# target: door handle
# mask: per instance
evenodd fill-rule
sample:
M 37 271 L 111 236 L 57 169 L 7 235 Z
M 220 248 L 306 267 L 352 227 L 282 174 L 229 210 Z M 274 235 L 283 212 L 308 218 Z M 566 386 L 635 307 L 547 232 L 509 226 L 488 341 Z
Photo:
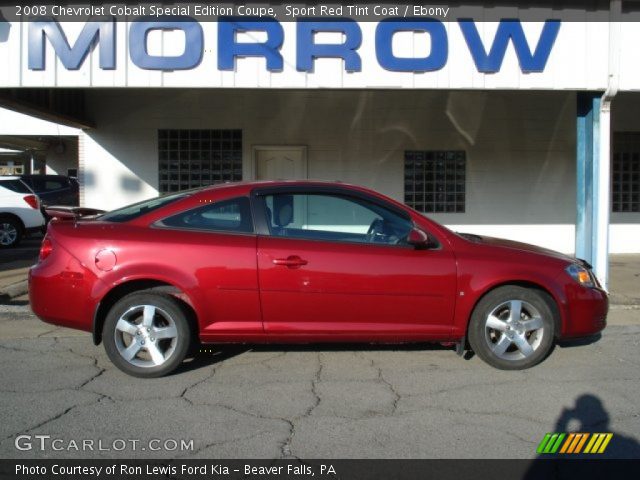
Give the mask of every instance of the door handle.
M 302 266 L 307 265 L 307 261 L 295 255 L 293 255 L 286 258 L 279 258 L 273 259 L 273 264 L 282 266 L 286 266 L 290 268 L 298 268 Z

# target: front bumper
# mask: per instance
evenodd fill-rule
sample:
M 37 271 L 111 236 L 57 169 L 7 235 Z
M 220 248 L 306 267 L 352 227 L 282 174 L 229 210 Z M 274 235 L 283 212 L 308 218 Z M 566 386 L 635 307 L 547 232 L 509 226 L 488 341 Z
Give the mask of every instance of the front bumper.
M 607 293 L 603 290 L 599 288 L 586 288 L 576 284 L 567 286 L 565 290 L 567 302 L 565 306 L 565 320 L 560 336 L 562 339 L 569 338 L 588 337 L 596 334 L 602 331 L 606 326 L 606 320 L 609 308 L 609 299 Z

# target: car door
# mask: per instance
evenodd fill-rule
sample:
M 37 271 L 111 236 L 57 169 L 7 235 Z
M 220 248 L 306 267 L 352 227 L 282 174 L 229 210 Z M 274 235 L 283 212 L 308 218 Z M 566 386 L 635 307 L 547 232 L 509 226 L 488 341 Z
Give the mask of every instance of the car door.
M 202 307 L 200 337 L 208 341 L 215 341 L 227 335 L 241 335 L 245 338 L 263 334 L 256 264 L 256 243 L 249 199 L 245 196 L 215 201 L 203 200 L 201 205 L 155 222 L 153 244 L 160 245 L 167 254 L 166 258 L 158 255 L 156 267 L 166 271 L 165 266 L 185 272 L 194 279 L 191 293 Z M 176 256 L 180 262 L 176 268 Z
M 408 214 L 378 200 L 346 191 L 284 189 L 256 191 L 254 197 L 255 210 L 264 220 L 263 234 L 259 235 L 257 248 L 259 280 L 264 329 L 270 335 L 288 335 L 301 334 L 359 339 L 363 336 L 373 339 L 392 340 L 446 337 L 452 326 L 455 291 L 455 262 L 452 252 L 441 245 L 426 249 L 417 249 L 406 242 L 406 238 L 413 225 Z

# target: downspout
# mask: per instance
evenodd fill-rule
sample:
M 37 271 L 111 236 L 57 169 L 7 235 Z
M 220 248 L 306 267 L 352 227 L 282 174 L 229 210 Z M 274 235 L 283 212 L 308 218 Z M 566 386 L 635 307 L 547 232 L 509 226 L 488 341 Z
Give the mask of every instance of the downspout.
M 601 284 L 607 289 L 608 281 L 609 226 L 611 203 L 611 193 L 610 189 L 611 175 L 611 105 L 618 91 L 619 85 L 619 70 L 621 43 L 621 26 L 622 0 L 610 0 L 609 25 L 608 74 L 608 83 L 600 103 L 599 146 L 598 160 L 594 166 L 594 180 L 596 184 L 594 191 L 595 197 L 593 204 L 595 221 L 593 243 L 595 247 L 594 269 Z

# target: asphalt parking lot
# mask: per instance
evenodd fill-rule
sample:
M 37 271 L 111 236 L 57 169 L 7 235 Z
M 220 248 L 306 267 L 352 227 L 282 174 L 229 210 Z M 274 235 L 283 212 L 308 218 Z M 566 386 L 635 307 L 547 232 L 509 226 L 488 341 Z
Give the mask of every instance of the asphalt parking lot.
M 544 363 L 526 372 L 505 372 L 489 368 L 476 357 L 461 359 L 450 349 L 427 345 L 401 347 L 349 345 L 206 348 L 175 374 L 164 379 L 140 380 L 124 375 L 112 366 L 101 347 L 93 347 L 89 334 L 50 326 L 33 317 L 26 296 L 15 298 L 7 305 L 0 305 L 0 360 L 4 368 L 0 390 L 0 458 L 98 457 L 317 458 L 535 458 L 537 445 L 548 431 L 614 432 L 614 436 L 605 453 L 607 457 L 640 458 L 640 419 L 640 310 L 636 293 L 638 261 L 620 257 L 612 263 L 618 270 L 627 269 L 614 286 L 626 295 L 617 295 L 602 340 L 588 345 L 558 347 Z M 30 265 L 37 254 L 41 238 L 26 239 L 19 249 L 0 251 L 0 270 Z M 18 435 L 28 436 L 31 450 L 18 450 L 15 444 Z M 87 440 L 94 441 L 93 449 L 77 452 L 72 445 Z M 50 435 L 42 451 L 35 435 Z M 174 450 L 173 440 L 186 440 L 187 448 Z M 49 442 L 59 440 L 56 451 Z
M 88 334 L 48 326 L 34 318 L 26 305 L 0 305 L 0 360 L 3 370 L 0 392 L 0 423 L 2 429 L 0 458 L 92 457 L 337 458 L 534 458 L 536 447 L 547 432 L 573 430 L 587 432 L 614 432 L 614 436 L 604 456 L 639 458 L 640 420 L 640 333 L 639 310 L 627 306 L 612 310 L 609 325 L 601 341 L 590 345 L 557 348 L 544 363 L 528 371 L 506 372 L 492 369 L 475 357 L 467 360 L 457 357 L 452 350 L 424 345 L 408 347 L 337 346 L 229 348 L 201 352 L 174 375 L 157 380 L 140 380 L 123 375 L 111 365 L 101 347 L 94 347 Z M 162 446 L 166 440 L 193 440 L 192 450 L 152 451 L 147 447 L 152 439 L 160 439 Z M 78 452 L 67 448 L 88 438 L 107 450 Z M 40 449 L 34 435 L 50 435 L 62 450 Z M 17 435 L 31 435 L 32 450 L 20 451 L 15 445 Z M 117 440 L 126 440 L 128 447 L 119 452 Z

